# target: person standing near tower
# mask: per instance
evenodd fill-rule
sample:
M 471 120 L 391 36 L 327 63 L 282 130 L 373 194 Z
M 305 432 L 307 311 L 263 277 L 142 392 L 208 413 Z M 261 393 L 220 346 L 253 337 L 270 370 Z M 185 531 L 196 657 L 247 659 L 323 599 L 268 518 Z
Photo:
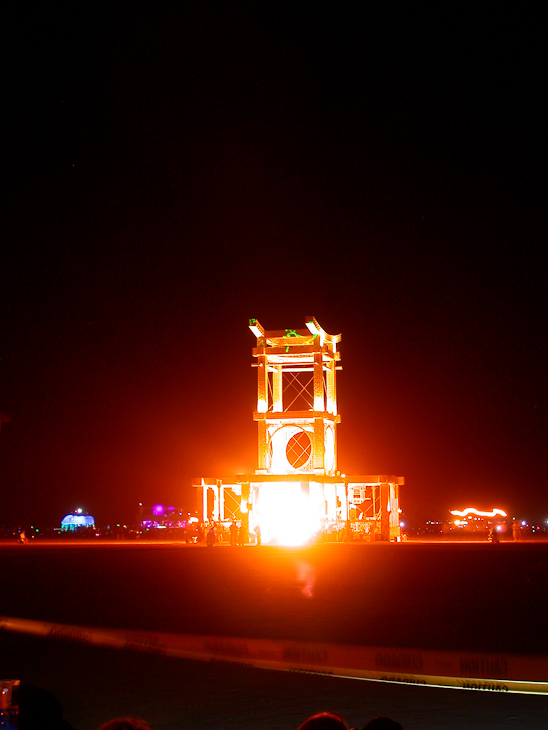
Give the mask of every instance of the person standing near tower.
M 235 521 L 233 520 L 230 526 L 230 542 L 231 546 L 233 546 L 237 544 L 238 540 L 238 527 Z

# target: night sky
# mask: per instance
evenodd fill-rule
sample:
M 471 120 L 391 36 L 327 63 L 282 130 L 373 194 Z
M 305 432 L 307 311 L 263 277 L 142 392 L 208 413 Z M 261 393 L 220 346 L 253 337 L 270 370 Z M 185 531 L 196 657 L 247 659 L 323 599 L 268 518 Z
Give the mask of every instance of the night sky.
M 501 507 L 518 516 L 547 520 L 546 249 L 546 46 L 540 18 L 475 12 L 466 18 L 455 8 L 422 15 L 416 10 L 372 15 L 348 6 L 299 5 L 294 9 L 266 3 L 149 5 L 78 5 L 69 10 L 14 11 L 4 22 L 1 164 L 0 411 L 12 416 L 0 432 L 0 523 L 58 525 L 65 514 L 82 505 L 101 523 L 136 520 L 138 502 L 196 508 L 190 478 L 247 472 L 256 469 L 256 371 L 250 367 L 255 339 L 246 324 L 254 316 L 268 329 L 303 327 L 306 315 L 314 315 L 328 333 L 341 333 L 342 370 L 339 374 L 339 469 L 347 474 L 397 474 L 407 478 L 401 497 L 404 512 L 413 519 L 448 518 L 450 509 Z

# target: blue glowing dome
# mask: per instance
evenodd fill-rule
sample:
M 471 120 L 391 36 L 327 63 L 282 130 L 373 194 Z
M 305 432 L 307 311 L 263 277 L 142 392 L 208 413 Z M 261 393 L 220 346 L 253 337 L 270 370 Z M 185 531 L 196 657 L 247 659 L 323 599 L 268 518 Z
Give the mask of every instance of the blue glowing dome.
M 93 527 L 95 524 L 94 518 L 90 515 L 76 514 L 67 514 L 61 522 L 61 528 L 64 530 L 73 530 L 78 527 Z

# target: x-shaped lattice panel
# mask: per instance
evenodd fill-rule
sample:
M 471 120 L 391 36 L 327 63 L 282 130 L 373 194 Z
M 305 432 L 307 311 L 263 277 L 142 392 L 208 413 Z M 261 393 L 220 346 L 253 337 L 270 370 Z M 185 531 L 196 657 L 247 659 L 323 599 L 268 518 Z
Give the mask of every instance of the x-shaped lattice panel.
M 307 408 L 313 408 L 313 387 L 314 377 L 312 373 L 306 380 L 300 373 L 287 372 L 283 373 L 285 378 L 283 390 L 284 396 L 284 411 L 289 411 L 296 402 L 301 399 L 305 402 Z M 300 407 L 295 410 L 302 410 Z
M 293 436 L 291 438 L 288 442 L 286 450 L 287 459 L 292 466 L 296 469 L 300 469 L 306 465 L 310 458 L 312 449 L 309 435 L 305 431 L 301 431 Z

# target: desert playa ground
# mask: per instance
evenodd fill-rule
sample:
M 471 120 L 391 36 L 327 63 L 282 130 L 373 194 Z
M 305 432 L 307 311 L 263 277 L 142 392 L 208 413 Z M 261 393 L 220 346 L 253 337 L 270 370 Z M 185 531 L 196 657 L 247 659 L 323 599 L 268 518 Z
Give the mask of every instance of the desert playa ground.
M 0 615 L 81 626 L 249 638 L 325 642 L 346 645 L 515 654 L 537 657 L 548 656 L 548 630 L 545 613 L 548 590 L 548 543 L 536 542 L 491 544 L 481 543 L 326 544 L 301 549 L 189 546 L 177 543 L 33 543 L 29 545 L 0 544 L 2 584 Z M 156 728 L 294 728 L 312 712 L 328 709 L 341 713 L 351 725 L 360 727 L 375 714 L 390 714 L 406 728 L 536 728 L 548 725 L 548 696 L 505 694 L 410 686 L 315 675 L 268 671 L 230 664 L 192 661 L 0 632 L 0 675 L 42 687 L 57 696 L 74 730 L 91 730 L 112 716 L 141 715 Z

